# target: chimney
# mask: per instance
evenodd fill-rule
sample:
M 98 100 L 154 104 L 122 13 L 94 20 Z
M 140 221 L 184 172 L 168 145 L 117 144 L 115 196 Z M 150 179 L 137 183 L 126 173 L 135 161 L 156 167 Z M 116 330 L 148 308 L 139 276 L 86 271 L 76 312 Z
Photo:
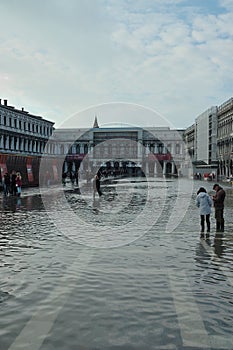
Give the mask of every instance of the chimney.
M 22 107 L 22 111 L 24 111 L 24 107 Z
M 7 106 L 7 99 L 4 99 L 4 105 Z

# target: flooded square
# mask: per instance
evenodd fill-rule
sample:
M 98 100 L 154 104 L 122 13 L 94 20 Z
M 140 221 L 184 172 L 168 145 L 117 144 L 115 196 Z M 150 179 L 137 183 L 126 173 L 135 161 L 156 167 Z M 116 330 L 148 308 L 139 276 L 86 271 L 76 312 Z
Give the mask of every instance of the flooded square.
M 0 258 L 1 263 L 0 310 L 0 329 L 1 349 L 45 349 L 167 349 L 207 349 L 216 350 L 232 348 L 233 274 L 233 226 L 232 209 L 233 189 L 224 185 L 226 192 L 225 218 L 226 226 L 224 234 L 216 232 L 214 214 L 211 214 L 211 231 L 209 239 L 201 239 L 199 212 L 195 205 L 196 191 L 203 184 L 209 193 L 213 194 L 211 182 L 192 181 L 184 179 L 129 178 L 109 180 L 102 184 L 103 198 L 93 200 L 92 189 L 84 183 L 78 190 L 68 185 L 65 189 L 60 187 L 25 189 L 20 198 L 15 197 L 1 198 Z

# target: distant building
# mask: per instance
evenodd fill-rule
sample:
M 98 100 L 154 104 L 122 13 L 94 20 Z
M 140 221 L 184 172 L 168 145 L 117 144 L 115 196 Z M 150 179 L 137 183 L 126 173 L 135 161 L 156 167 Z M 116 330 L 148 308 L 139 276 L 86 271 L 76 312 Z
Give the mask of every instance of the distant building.
M 112 127 L 104 128 L 100 127 L 95 116 L 93 128 L 89 129 L 56 129 L 51 141 L 59 152 L 59 156 L 63 156 L 64 160 L 63 172 L 74 172 L 78 171 L 85 172 L 100 168 L 104 171 L 111 172 L 127 172 L 130 174 L 136 175 L 142 172 L 147 175 L 156 176 L 167 175 L 178 176 L 181 172 L 185 149 L 183 141 L 183 130 L 172 130 L 168 127 L 141 128 L 137 127 Z
M 187 150 L 192 160 L 193 168 L 193 174 L 201 173 L 201 175 L 208 174 L 212 174 L 217 175 L 219 179 L 223 179 L 227 177 L 232 177 L 233 173 L 233 97 L 219 106 L 215 106 L 208 109 L 195 119 L 195 123 L 184 131 L 184 138 Z
M 211 107 L 197 117 L 194 124 L 185 130 L 184 134 L 184 138 L 188 152 L 191 158 L 193 166 L 192 170 L 193 174 L 201 174 L 202 177 L 205 174 L 212 174 L 216 175 L 218 166 L 216 144 L 217 146 L 217 107 Z
M 218 119 L 217 145 L 217 153 L 219 164 L 219 177 L 231 177 L 233 174 L 233 98 L 231 98 L 218 107 L 217 115 Z
M 7 99 L 2 102 L 0 98 L 0 177 L 2 177 L 6 171 L 10 173 L 13 170 L 22 172 L 24 184 L 32 184 L 39 182 L 35 179 L 38 177 L 39 161 L 41 156 L 45 151 L 49 154 L 54 151 L 51 149 L 44 149 L 47 141 L 53 132 L 53 122 L 46 120 L 39 116 L 33 115 L 23 109 L 16 109 L 15 107 L 8 105 Z

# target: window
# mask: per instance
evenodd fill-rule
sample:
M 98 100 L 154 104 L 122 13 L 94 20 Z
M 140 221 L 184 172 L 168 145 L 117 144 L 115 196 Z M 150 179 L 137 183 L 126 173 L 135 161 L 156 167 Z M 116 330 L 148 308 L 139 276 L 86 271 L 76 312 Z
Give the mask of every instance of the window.
M 158 154 L 162 154 L 163 152 L 163 144 L 161 143 L 159 144 L 158 145 Z
M 176 144 L 176 154 L 180 154 L 180 145 L 178 144 Z
M 169 144 L 168 143 L 167 148 L 168 153 L 171 153 L 171 144 Z
M 86 143 L 84 146 L 84 153 L 87 154 L 88 152 L 88 145 Z

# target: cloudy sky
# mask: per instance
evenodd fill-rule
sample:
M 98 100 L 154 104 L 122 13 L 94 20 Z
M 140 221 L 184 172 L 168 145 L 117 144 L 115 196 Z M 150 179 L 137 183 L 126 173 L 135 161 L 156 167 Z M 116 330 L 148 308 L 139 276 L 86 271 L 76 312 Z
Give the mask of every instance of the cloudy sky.
M 55 126 L 59 127 L 72 116 L 79 115 L 76 119 L 76 127 L 91 127 L 96 113 L 101 125 L 107 123 L 133 123 L 144 126 L 156 126 L 156 120 L 151 113 L 143 115 L 143 108 L 134 119 L 131 108 L 131 117 L 122 111 L 111 115 L 111 108 L 102 115 L 101 108 L 89 107 L 114 102 L 140 105 L 155 111 L 177 128 L 183 128 L 191 125 L 199 114 L 212 106 L 221 104 L 233 96 L 233 0 L 40 0 L 0 0 L 0 98 L 7 99 L 9 104 L 19 108 L 23 107 L 30 112 L 55 122 Z M 89 113 L 80 114 L 78 112 L 89 108 Z

